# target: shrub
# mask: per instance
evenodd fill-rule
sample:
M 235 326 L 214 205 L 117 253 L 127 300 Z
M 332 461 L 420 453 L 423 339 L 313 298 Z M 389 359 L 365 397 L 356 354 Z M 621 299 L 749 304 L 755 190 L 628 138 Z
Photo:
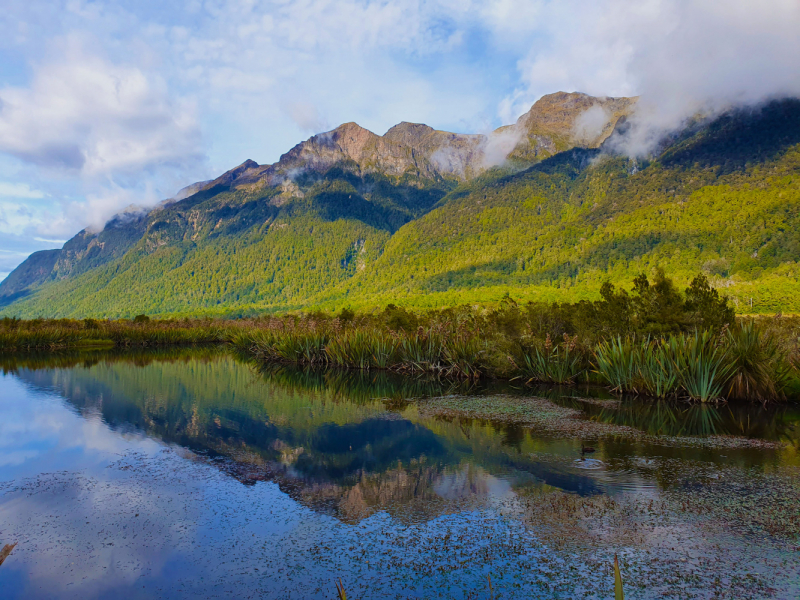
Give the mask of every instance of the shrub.
M 729 379 L 726 386 L 728 398 L 759 400 L 763 402 L 783 397 L 791 368 L 786 357 L 774 336 L 767 334 L 751 320 L 735 325 L 727 334 L 727 350 L 730 367 Z

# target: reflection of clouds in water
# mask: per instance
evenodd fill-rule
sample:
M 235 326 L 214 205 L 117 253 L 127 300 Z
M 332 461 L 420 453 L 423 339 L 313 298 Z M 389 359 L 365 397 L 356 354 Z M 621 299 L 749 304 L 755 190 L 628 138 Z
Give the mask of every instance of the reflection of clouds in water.
M 15 471 L 6 472 L 0 471 L 0 480 L 31 476 L 36 474 L 66 468 L 74 469 L 110 459 L 133 449 L 150 453 L 158 451 L 162 446 L 151 439 L 139 434 L 122 436 L 110 429 L 96 413 L 86 419 L 66 407 L 60 397 L 39 391 L 33 392 L 16 378 L 6 375 L 0 379 L 3 390 L 0 400 L 0 411 L 4 417 L 0 421 L 0 451 L 4 457 L 0 461 L 0 466 L 18 467 Z M 8 460 L 13 454 L 15 461 Z
M 32 458 L 38 456 L 39 452 L 34 450 L 14 451 L 16 450 L 6 450 L 5 445 L 4 444 L 0 453 L 0 467 L 7 466 L 14 466 L 19 465 Z
M 501 501 L 509 498 L 514 495 L 509 482 L 493 476 L 481 468 L 468 463 L 458 470 L 441 473 L 436 479 L 433 485 L 435 493 L 445 499 L 454 501 L 479 498 L 491 501 Z

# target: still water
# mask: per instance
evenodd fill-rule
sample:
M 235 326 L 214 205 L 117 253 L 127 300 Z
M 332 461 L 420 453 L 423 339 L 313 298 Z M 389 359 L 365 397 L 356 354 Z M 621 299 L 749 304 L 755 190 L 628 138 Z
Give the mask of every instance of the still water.
M 595 390 L 459 386 L 372 373 L 262 368 L 219 351 L 191 350 L 178 352 L 90 353 L 0 360 L 0 544 L 19 543 L 0 569 L 2 598 L 336 598 L 334 582 L 341 578 L 349 598 L 613 598 L 613 555 L 620 557 L 627 598 L 800 598 L 800 411 L 791 405 L 768 411 L 757 407 L 702 407 L 615 399 Z

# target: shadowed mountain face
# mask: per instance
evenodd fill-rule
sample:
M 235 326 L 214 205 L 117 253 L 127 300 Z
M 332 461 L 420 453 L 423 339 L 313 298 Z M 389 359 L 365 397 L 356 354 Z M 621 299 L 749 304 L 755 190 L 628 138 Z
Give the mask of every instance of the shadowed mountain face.
M 34 254 L 0 284 L 2 313 L 21 316 L 130 316 L 136 314 L 247 314 L 262 310 L 307 307 L 373 306 L 398 301 L 422 307 L 500 299 L 507 291 L 524 299 L 562 300 L 594 297 L 605 279 L 625 285 L 639 272 L 661 265 L 681 282 L 703 270 L 742 306 L 757 312 L 800 309 L 797 261 L 800 257 L 798 167 L 800 163 L 800 100 L 785 100 L 695 123 L 661 143 L 658 154 L 643 162 L 612 154 L 606 141 L 625 134 L 624 120 L 635 108 L 636 98 L 594 98 L 580 93 L 558 93 L 543 97 L 514 124 L 485 135 L 451 134 L 420 124 L 400 123 L 381 137 L 351 122 L 298 144 L 271 166 L 249 160 L 212 181 L 196 183 L 150 211 L 130 210 L 112 219 L 100 233 L 82 231 L 60 250 Z

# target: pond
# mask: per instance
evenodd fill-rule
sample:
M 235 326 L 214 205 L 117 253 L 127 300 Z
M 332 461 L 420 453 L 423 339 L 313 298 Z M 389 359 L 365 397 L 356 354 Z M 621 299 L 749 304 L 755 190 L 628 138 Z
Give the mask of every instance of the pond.
M 627 598 L 800 598 L 800 412 L 796 406 L 694 406 L 616 398 L 594 389 L 528 389 L 508 384 L 471 385 L 352 371 L 313 371 L 261 366 L 218 350 L 100 352 L 0 358 L 0 544 L 18 543 L 0 568 L 3 598 L 333 598 L 340 578 L 349 598 L 614 598 L 612 560 L 618 554 Z

